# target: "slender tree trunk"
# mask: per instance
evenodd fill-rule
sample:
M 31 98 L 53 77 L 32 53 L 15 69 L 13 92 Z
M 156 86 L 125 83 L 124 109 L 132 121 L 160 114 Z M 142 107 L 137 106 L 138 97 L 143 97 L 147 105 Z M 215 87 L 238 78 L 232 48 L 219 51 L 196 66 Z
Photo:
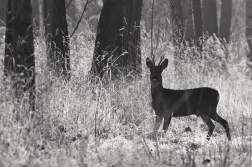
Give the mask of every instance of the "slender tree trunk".
M 201 0 L 192 0 L 193 12 L 194 19 L 195 31 L 196 46 L 200 47 L 201 49 L 201 45 L 200 38 L 202 38 L 203 34 L 203 26 L 202 9 Z
M 183 75 L 182 72 L 180 62 L 181 59 L 183 59 L 182 57 L 183 53 L 183 49 L 180 48 L 183 43 L 184 37 L 183 14 L 182 9 L 181 0 L 171 0 L 171 12 L 173 27 L 172 29 L 173 33 L 172 32 L 173 45 L 175 49 L 174 54 L 174 64 L 176 75 L 178 78 L 178 79 Z
M 206 32 L 210 35 L 216 34 L 214 35 L 218 36 L 218 30 L 217 15 L 217 11 L 216 0 L 202 0 L 203 4 L 203 30 L 205 34 Z
M 97 34 L 95 43 L 95 47 L 91 71 L 95 76 L 99 76 L 99 78 L 103 78 L 106 72 L 109 78 L 113 80 L 118 78 L 123 75 L 127 75 L 133 73 L 141 73 L 140 40 L 140 23 L 142 4 L 142 0 L 105 0 L 101 13 L 100 20 L 99 19 Z
M 192 40 L 195 39 L 195 32 L 193 18 L 192 1 L 190 0 L 182 0 L 183 17 L 183 23 L 185 31 L 184 38 L 185 40 L 189 42 L 189 46 L 192 46 Z
M 44 10 L 43 6 L 44 8 L 43 4 L 43 0 L 38 0 L 39 2 L 39 22 L 40 20 L 39 27 L 39 31 L 41 36 L 44 36 Z
M 221 11 L 220 28 L 219 33 L 219 37 L 221 38 L 225 38 L 227 43 L 229 43 L 230 37 L 231 24 L 232 16 L 232 0 L 222 0 Z
M 35 37 L 39 37 L 40 35 L 40 12 L 39 8 L 40 10 L 40 5 L 39 0 L 32 0 L 33 16 L 33 23 L 34 35 Z
M 55 76 L 59 77 L 60 75 L 66 81 L 70 79 L 70 54 L 69 41 L 67 24 L 66 19 L 65 1 L 59 0 L 44 0 L 44 14 L 45 30 L 46 40 L 48 59 L 48 66 Z
M 184 33 L 183 18 L 183 14 L 182 9 L 181 0 L 171 0 L 171 13 L 173 25 L 173 42 L 174 46 L 179 46 L 182 42 L 184 38 Z
M 17 91 L 22 92 L 21 96 L 23 96 L 23 92 L 29 93 L 29 98 L 30 110 L 35 110 L 35 64 L 33 35 L 32 16 L 32 11 L 31 0 L 24 0 L 20 1 L 12 0 L 8 0 L 7 4 L 8 8 L 8 13 L 6 19 L 7 21 L 5 39 L 6 44 L 5 51 L 4 62 L 4 66 L 5 76 L 8 76 L 14 79 L 15 84 L 13 86 Z
M 250 0 L 246 0 L 246 33 L 247 41 L 249 49 L 249 51 L 247 55 L 247 67 L 251 69 L 252 71 L 252 9 L 251 11 L 252 7 L 252 1 Z

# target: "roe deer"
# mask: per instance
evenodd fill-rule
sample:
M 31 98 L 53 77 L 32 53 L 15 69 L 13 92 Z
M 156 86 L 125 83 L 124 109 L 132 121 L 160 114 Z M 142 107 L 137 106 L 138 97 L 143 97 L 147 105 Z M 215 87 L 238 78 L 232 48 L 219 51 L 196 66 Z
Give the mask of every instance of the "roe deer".
M 195 114 L 196 116 L 200 116 L 207 125 L 209 129 L 208 133 L 207 140 L 209 140 L 214 130 L 215 126 L 211 120 L 211 119 L 221 124 L 225 128 L 227 137 L 231 141 L 231 137 L 230 135 L 228 122 L 218 115 L 216 111 L 220 96 L 217 90 L 211 88 L 205 87 L 192 89 L 180 90 L 164 89 L 162 83 L 162 73 L 164 69 L 168 66 L 168 58 L 163 61 L 162 57 L 157 67 L 148 57 L 146 60 L 146 65 L 150 70 L 151 90 L 152 102 L 152 106 L 155 111 L 156 117 L 156 121 L 154 127 L 154 133 L 157 132 L 164 117 L 164 122 L 163 129 L 166 133 L 172 117 L 176 117 L 187 116 Z

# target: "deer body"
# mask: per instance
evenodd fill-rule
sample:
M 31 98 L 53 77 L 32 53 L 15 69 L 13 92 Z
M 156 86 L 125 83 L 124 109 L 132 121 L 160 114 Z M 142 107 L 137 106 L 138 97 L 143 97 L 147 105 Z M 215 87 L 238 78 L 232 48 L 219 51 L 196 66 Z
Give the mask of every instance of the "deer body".
M 216 111 L 220 96 L 217 90 L 211 88 L 205 87 L 192 89 L 180 90 L 164 89 L 162 83 L 162 77 L 161 72 L 166 68 L 168 64 L 168 60 L 166 58 L 161 64 L 161 60 L 158 66 L 155 66 L 153 62 L 147 57 L 146 63 L 151 72 L 150 77 L 151 82 L 151 86 L 152 106 L 155 111 L 156 116 L 156 120 L 154 128 L 155 132 L 158 130 L 163 119 L 164 119 L 163 129 L 166 133 L 172 117 L 177 117 L 193 115 L 200 116 L 204 122 L 208 125 L 209 129 L 207 139 L 209 140 L 212 134 L 215 127 L 211 119 L 219 123 L 225 128 L 228 139 L 231 140 L 231 136 L 230 135 L 228 122 L 218 115 Z

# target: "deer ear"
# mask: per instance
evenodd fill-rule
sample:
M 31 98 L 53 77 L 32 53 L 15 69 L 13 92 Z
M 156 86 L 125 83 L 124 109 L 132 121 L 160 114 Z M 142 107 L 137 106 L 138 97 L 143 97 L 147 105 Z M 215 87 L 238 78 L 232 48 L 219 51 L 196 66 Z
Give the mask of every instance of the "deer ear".
M 164 70 L 168 65 L 168 59 L 165 59 L 161 64 L 162 69 Z
M 146 64 L 148 68 L 152 68 L 153 66 L 153 64 L 149 57 L 146 59 Z

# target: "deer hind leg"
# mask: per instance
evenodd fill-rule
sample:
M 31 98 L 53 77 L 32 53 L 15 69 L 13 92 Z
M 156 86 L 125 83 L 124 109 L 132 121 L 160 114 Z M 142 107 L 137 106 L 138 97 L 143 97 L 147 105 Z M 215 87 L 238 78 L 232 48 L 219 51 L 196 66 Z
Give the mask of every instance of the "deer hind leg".
M 215 126 L 209 117 L 205 115 L 201 115 L 202 120 L 206 123 L 209 129 L 208 134 L 206 139 L 209 140 L 211 136 L 213 133 Z
M 213 119 L 214 120 L 223 126 L 226 132 L 227 137 L 229 141 L 231 141 L 231 137 L 228 123 L 226 120 L 221 117 L 216 113 L 214 116 L 210 116 L 212 120 Z

